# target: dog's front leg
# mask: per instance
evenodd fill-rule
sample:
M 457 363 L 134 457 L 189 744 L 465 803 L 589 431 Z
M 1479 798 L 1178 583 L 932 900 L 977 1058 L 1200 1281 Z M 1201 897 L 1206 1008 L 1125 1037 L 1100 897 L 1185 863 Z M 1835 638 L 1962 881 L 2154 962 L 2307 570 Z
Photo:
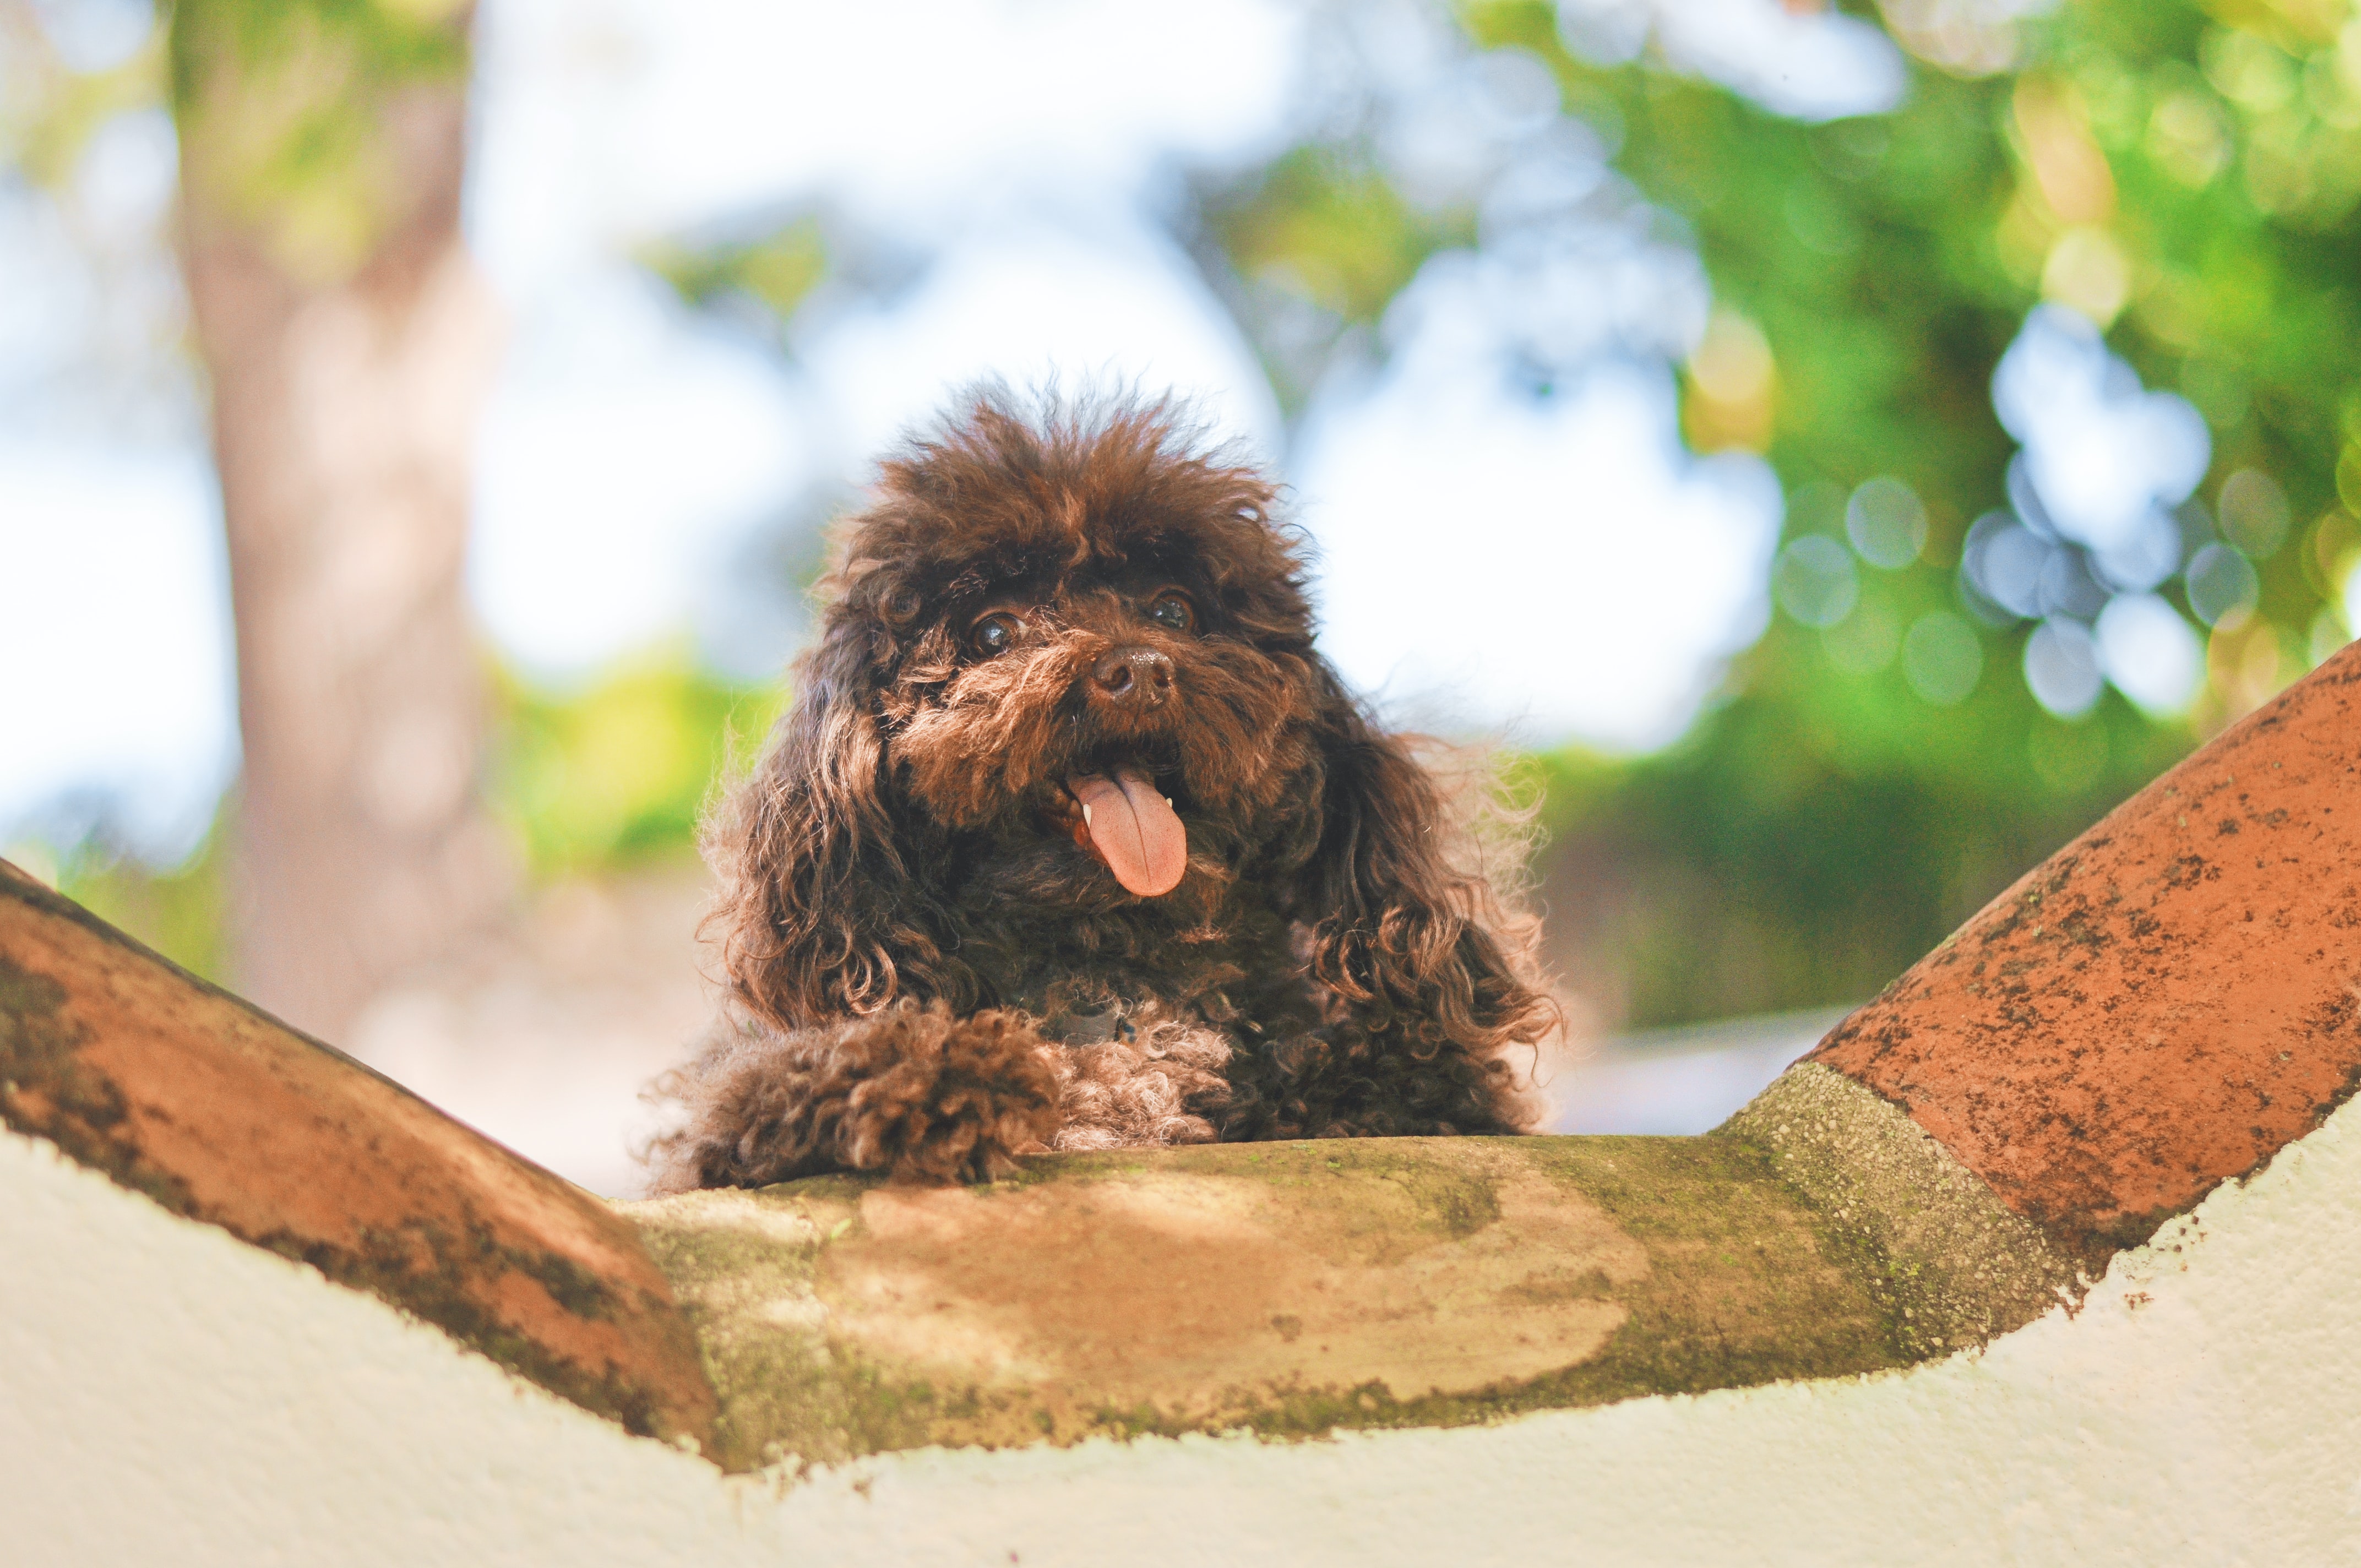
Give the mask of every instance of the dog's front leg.
M 941 1182 L 988 1179 L 1014 1169 L 1014 1155 L 1044 1147 L 1059 1130 L 1059 1083 L 1050 1051 L 1027 1014 L 995 1009 L 957 1018 L 939 1003 L 926 1009 L 906 1003 L 878 1014 L 782 1034 L 750 1026 L 735 1030 L 662 1087 L 690 1110 L 687 1124 L 657 1146 L 658 1190 L 758 1185 L 831 1171 L 884 1172 L 900 1179 Z

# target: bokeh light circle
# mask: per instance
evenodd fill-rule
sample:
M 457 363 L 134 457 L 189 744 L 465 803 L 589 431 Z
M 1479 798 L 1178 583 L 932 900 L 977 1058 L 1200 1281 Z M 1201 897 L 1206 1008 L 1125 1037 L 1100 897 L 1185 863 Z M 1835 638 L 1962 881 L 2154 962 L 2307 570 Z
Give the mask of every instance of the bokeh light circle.
M 2190 609 L 2205 625 L 2213 626 L 2227 619 L 2251 612 L 2259 597 L 2259 579 L 2250 560 L 2235 545 L 2218 543 L 2205 546 L 2191 559 L 2185 576 Z
M 1859 579 L 1851 556 L 1839 543 L 1826 535 L 1812 533 L 1792 540 L 1779 554 L 1773 570 L 1773 595 L 1780 609 L 1803 624 L 1824 629 L 1837 625 L 1850 612 L 1859 596 Z
M 1967 620 L 1948 610 L 1936 610 L 1921 616 L 1912 624 L 1903 641 L 1902 658 L 1905 678 L 1916 695 L 1933 706 L 1949 707 L 1964 700 L 1977 686 L 1984 664 L 1982 639 Z
M 1918 558 L 1927 536 L 1927 518 L 1924 505 L 1911 487 L 1897 478 L 1884 477 L 1869 479 L 1854 490 L 1846 507 L 1846 531 L 1856 551 L 1872 565 L 1890 570 L 1906 566 Z
M 2077 620 L 2052 618 L 2036 627 L 2026 641 L 2023 668 L 2028 689 L 2044 708 L 2063 718 L 2077 718 L 2088 713 L 2098 701 L 2103 684 L 2097 647 L 2090 630 Z

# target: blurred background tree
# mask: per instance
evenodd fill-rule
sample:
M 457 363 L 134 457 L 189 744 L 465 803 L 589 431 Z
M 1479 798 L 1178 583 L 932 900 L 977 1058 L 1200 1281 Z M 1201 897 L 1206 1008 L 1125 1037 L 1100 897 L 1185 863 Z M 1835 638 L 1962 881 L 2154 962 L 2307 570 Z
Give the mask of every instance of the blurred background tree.
M 302 1027 L 335 1037 L 385 981 L 500 914 L 509 889 L 509 853 L 480 801 L 488 711 L 464 583 L 473 435 L 499 340 L 493 310 L 459 235 L 467 118 L 468 7 L 454 2 L 376 5 L 363 0 L 179 0 L 170 17 L 169 88 L 180 135 L 182 257 L 196 334 L 207 367 L 236 615 L 243 769 L 234 829 L 233 974 L 239 990 Z

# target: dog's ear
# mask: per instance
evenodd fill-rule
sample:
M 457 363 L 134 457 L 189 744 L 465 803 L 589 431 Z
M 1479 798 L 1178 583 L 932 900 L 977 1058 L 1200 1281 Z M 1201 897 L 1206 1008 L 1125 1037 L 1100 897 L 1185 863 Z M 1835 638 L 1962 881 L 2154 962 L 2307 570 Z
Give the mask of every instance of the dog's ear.
M 1294 916 L 1308 936 L 1307 975 L 1367 1027 L 1409 1038 L 1412 1054 L 1424 1059 L 1452 1048 L 1487 1058 L 1511 1043 L 1536 1044 L 1559 1027 L 1559 1007 L 1528 981 L 1523 945 L 1503 928 L 1510 923 L 1481 868 L 1454 864 L 1450 849 L 1458 828 L 1444 792 L 1402 740 L 1372 726 L 1332 674 L 1324 671 L 1316 735 L 1323 769 L 1317 847 L 1297 878 Z
M 706 849 L 721 887 L 706 930 L 719 935 L 730 988 L 752 1010 L 786 1028 L 874 1012 L 903 996 L 972 1007 L 964 966 L 945 962 L 934 885 L 921 869 L 928 862 L 922 830 L 895 809 L 886 775 L 869 623 L 861 616 L 839 612 L 792 672 L 793 705 L 778 722 L 754 771 L 726 797 L 707 826 Z

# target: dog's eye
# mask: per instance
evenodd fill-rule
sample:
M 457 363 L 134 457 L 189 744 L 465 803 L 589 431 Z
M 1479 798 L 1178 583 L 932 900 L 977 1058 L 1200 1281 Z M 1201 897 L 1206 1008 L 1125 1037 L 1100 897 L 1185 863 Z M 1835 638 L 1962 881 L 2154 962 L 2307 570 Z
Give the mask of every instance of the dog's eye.
M 1022 629 L 1022 623 L 1013 615 L 1003 612 L 986 616 L 971 628 L 969 636 L 971 644 L 976 652 L 987 658 L 999 654 L 1013 644 Z
M 1148 618 L 1169 630 L 1179 633 L 1193 630 L 1196 623 L 1196 615 L 1193 605 L 1186 596 L 1177 592 L 1166 592 L 1153 600 L 1147 610 Z

